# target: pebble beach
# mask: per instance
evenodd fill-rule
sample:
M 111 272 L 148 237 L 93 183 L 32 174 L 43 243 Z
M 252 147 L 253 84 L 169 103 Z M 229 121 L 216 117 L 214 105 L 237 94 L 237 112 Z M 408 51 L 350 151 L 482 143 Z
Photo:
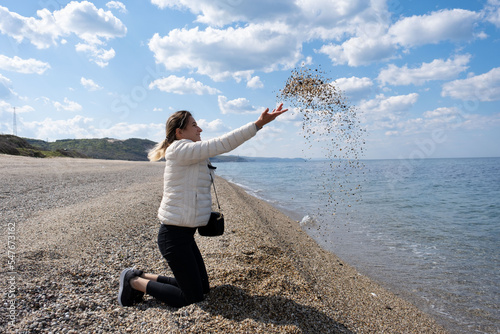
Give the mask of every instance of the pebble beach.
M 241 188 L 217 176 L 216 181 L 217 192 L 226 223 L 226 230 L 223 236 L 211 238 L 196 236 L 210 279 L 211 290 L 204 301 L 178 309 L 166 306 L 146 295 L 143 302 L 130 307 L 119 307 L 117 300 L 120 271 L 131 266 L 155 274 L 170 275 L 170 271 L 158 250 L 156 240 L 159 224 L 156 214 L 162 195 L 163 163 L 61 158 L 47 159 L 0 155 L 1 266 L 0 271 L 0 332 L 11 333 L 372 333 L 447 333 L 436 321 L 410 303 L 383 288 L 331 253 L 324 250 L 301 229 L 299 224 L 266 202 L 249 195 Z

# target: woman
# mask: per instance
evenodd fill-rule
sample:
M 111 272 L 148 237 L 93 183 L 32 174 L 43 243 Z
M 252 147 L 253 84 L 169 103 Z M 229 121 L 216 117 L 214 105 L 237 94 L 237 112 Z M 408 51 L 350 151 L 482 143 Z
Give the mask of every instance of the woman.
M 229 152 L 254 136 L 263 126 L 272 121 L 287 110 L 281 105 L 270 113 L 268 107 L 256 121 L 243 126 L 220 137 L 201 142 L 201 129 L 188 111 L 178 111 L 170 116 L 166 124 L 166 139 L 157 145 L 149 152 L 148 157 L 153 162 L 165 157 L 166 163 L 164 174 L 164 193 L 158 214 L 161 224 L 158 236 L 158 244 L 160 251 L 174 274 L 174 278 L 153 274 L 148 274 L 136 269 L 128 268 L 121 273 L 118 299 L 120 306 L 129 306 L 140 301 L 145 293 L 173 307 L 182 307 L 203 300 L 203 295 L 209 292 L 208 276 L 203 259 L 194 239 L 194 234 L 197 228 L 206 225 L 210 216 L 212 203 L 210 190 L 211 182 L 211 172 L 208 159 L 217 155 Z

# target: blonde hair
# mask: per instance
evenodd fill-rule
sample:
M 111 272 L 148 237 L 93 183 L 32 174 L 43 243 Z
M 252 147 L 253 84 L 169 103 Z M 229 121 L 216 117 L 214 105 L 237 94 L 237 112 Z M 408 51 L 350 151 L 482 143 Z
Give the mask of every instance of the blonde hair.
M 165 157 L 165 153 L 167 148 L 176 140 L 176 129 L 185 129 L 187 125 L 187 120 L 193 115 L 188 111 L 182 110 L 174 113 L 169 117 L 166 123 L 166 138 L 161 142 L 155 145 L 148 153 L 148 159 L 151 161 L 157 161 Z

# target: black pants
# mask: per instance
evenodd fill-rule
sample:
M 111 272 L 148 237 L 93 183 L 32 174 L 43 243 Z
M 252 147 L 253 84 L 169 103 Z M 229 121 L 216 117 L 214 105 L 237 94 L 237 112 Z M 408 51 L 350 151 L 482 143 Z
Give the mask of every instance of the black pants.
M 158 245 L 161 253 L 166 260 L 174 275 L 174 278 L 162 276 L 159 276 L 157 282 L 151 281 L 148 283 L 146 292 L 157 299 L 173 307 L 182 307 L 203 300 L 203 295 L 209 292 L 209 283 L 206 268 L 202 257 L 194 238 L 195 228 L 182 227 L 162 224 L 158 234 Z

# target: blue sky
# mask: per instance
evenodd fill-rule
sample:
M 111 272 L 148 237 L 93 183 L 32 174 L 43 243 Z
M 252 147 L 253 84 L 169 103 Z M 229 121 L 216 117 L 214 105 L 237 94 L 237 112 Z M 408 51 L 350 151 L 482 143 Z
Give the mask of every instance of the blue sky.
M 182 109 L 191 110 L 203 130 L 202 139 L 212 138 L 254 120 L 265 107 L 275 108 L 276 94 L 283 86 L 292 69 L 304 63 L 313 68 L 320 66 L 359 110 L 363 126 L 367 129 L 365 157 L 415 159 L 438 157 L 467 157 L 500 156 L 500 0 L 441 1 L 353 0 L 328 1 L 324 0 L 220 0 L 80 1 L 46 0 L 32 1 L 4 0 L 0 3 L 0 133 L 13 134 L 13 111 L 15 106 L 18 136 L 48 140 L 72 138 L 145 138 L 157 141 L 163 140 L 165 121 L 172 112 Z M 309 148 L 301 131 L 300 115 L 292 110 L 265 128 L 256 137 L 233 153 L 250 156 L 322 157 L 320 145 Z

